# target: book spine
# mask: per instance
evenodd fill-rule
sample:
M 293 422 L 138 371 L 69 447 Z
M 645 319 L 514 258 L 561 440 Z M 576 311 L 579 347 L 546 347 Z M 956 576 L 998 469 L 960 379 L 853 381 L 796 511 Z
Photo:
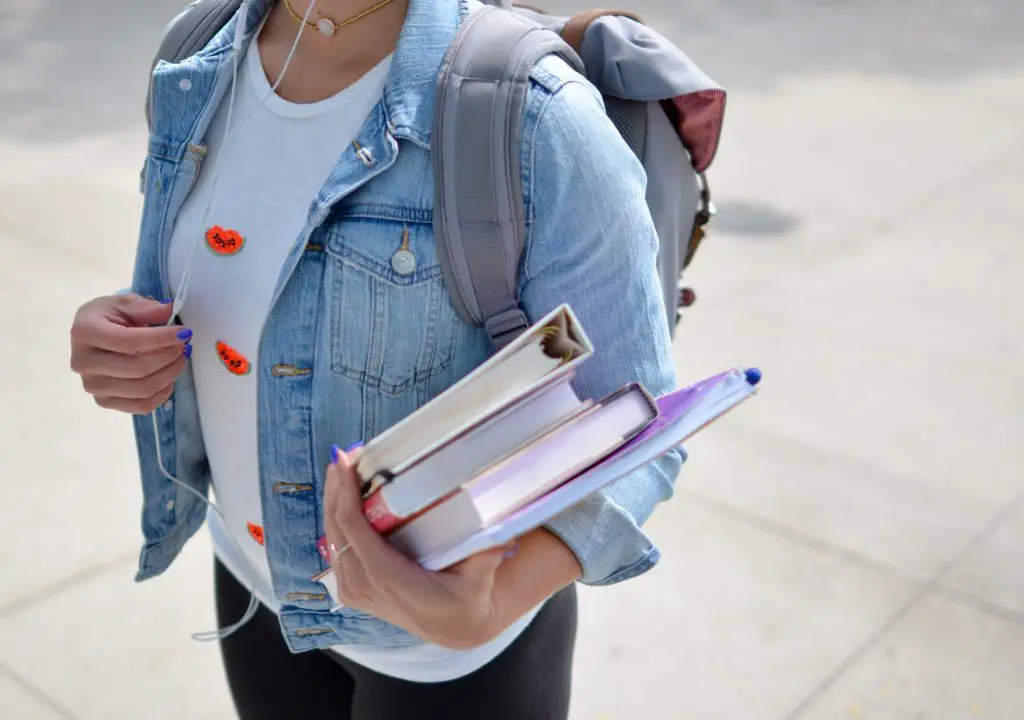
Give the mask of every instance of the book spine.
M 389 507 L 382 491 L 378 491 L 363 501 L 363 515 L 376 531 L 383 534 L 392 530 L 401 525 L 405 519 L 394 514 Z

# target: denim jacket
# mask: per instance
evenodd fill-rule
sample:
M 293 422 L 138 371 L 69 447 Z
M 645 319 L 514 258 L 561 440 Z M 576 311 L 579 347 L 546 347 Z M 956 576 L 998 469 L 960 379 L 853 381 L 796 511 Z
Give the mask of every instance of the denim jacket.
M 310 205 L 303 232 L 296 237 L 276 285 L 257 361 L 259 477 L 267 551 L 284 637 L 294 652 L 340 644 L 410 645 L 419 639 L 378 619 L 350 610 L 331 614 L 325 588 L 310 578 L 326 568 L 314 544 L 324 531 L 322 499 L 330 446 L 372 438 L 408 415 L 478 366 L 492 352 L 485 330 L 465 324 L 454 309 L 443 282 L 432 231 L 433 185 L 429 152 L 436 78 L 444 53 L 470 7 L 465 0 L 411 0 L 383 96 Z M 595 356 L 582 367 L 573 385 L 582 397 L 600 397 L 635 379 L 657 395 L 675 387 L 666 316 L 656 272 L 657 239 L 645 202 L 645 173 L 605 115 L 597 91 L 559 59 L 543 59 L 532 75 L 523 121 L 522 167 L 528 234 L 520 275 L 521 304 L 533 321 L 563 302 L 571 304 L 595 345 Z M 143 175 L 144 206 L 132 290 L 143 296 L 170 297 L 166 256 L 175 218 L 201 170 L 205 134 L 230 85 L 236 17 L 201 52 L 177 64 L 160 62 L 153 72 L 153 123 Z M 206 519 L 206 508 L 199 498 L 167 480 L 159 465 L 205 498 L 211 483 L 192 375 L 186 367 L 170 400 L 156 411 L 156 433 L 150 416 L 134 418 L 144 500 L 142 523 L 144 538 L 137 580 L 163 573 Z M 551 521 L 548 527 L 579 557 L 585 584 L 611 584 L 642 574 L 656 563 L 660 553 L 640 528 L 660 502 L 669 498 L 684 456 L 679 451 L 621 481 Z M 417 262 L 414 271 L 400 275 L 390 262 L 406 233 Z M 272 4 L 271 0 L 250 2 L 246 43 Z

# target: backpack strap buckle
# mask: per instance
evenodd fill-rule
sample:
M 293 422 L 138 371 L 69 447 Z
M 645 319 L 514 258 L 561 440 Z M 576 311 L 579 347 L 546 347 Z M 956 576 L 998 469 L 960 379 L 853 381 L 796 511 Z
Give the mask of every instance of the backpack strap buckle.
M 516 306 L 492 315 L 485 321 L 484 326 L 495 348 L 499 349 L 504 347 L 524 332 L 531 325 L 525 313 L 520 307 Z

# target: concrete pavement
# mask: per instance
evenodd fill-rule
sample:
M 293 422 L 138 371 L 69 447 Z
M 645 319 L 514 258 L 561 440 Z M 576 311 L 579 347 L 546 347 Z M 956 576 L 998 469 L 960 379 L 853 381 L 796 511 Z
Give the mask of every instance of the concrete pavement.
M 677 349 L 681 377 L 689 381 L 733 363 L 759 364 L 766 373 L 761 397 L 695 441 L 675 500 L 658 511 L 649 528 L 666 555 L 661 567 L 635 582 L 584 592 L 573 720 L 907 720 L 1018 719 L 1024 716 L 1024 391 L 1024 325 L 1014 316 L 1024 299 L 1021 192 L 1024 188 L 1024 6 L 1010 0 L 817 3 L 808 0 L 645 2 L 634 7 L 678 41 L 731 91 L 725 138 L 712 179 L 722 213 L 690 276 L 701 298 L 686 318 Z M 131 582 L 137 546 L 139 496 L 127 419 L 95 410 L 67 369 L 67 326 L 82 300 L 127 284 L 138 217 L 137 177 L 144 147 L 141 102 L 148 54 L 177 1 L 139 3 L 0 0 L 0 327 L 6 339 L 0 468 L 6 502 L 0 504 L 0 719 L 231 718 L 216 648 L 191 642 L 189 633 L 213 628 L 209 542 L 199 537 L 169 574 L 139 587 Z M 574 9 L 579 3 L 549 2 L 551 9 Z

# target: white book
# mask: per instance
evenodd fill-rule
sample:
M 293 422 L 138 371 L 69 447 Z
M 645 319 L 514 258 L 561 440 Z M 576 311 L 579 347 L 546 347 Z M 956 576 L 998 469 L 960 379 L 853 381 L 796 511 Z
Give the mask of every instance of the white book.
M 493 416 L 542 385 L 568 374 L 592 353 L 592 347 L 569 306 L 562 306 L 541 320 L 489 360 L 436 398 L 367 444 L 361 451 L 356 469 L 364 483 L 371 484 L 379 474 L 388 479 L 401 473 L 470 428 Z

